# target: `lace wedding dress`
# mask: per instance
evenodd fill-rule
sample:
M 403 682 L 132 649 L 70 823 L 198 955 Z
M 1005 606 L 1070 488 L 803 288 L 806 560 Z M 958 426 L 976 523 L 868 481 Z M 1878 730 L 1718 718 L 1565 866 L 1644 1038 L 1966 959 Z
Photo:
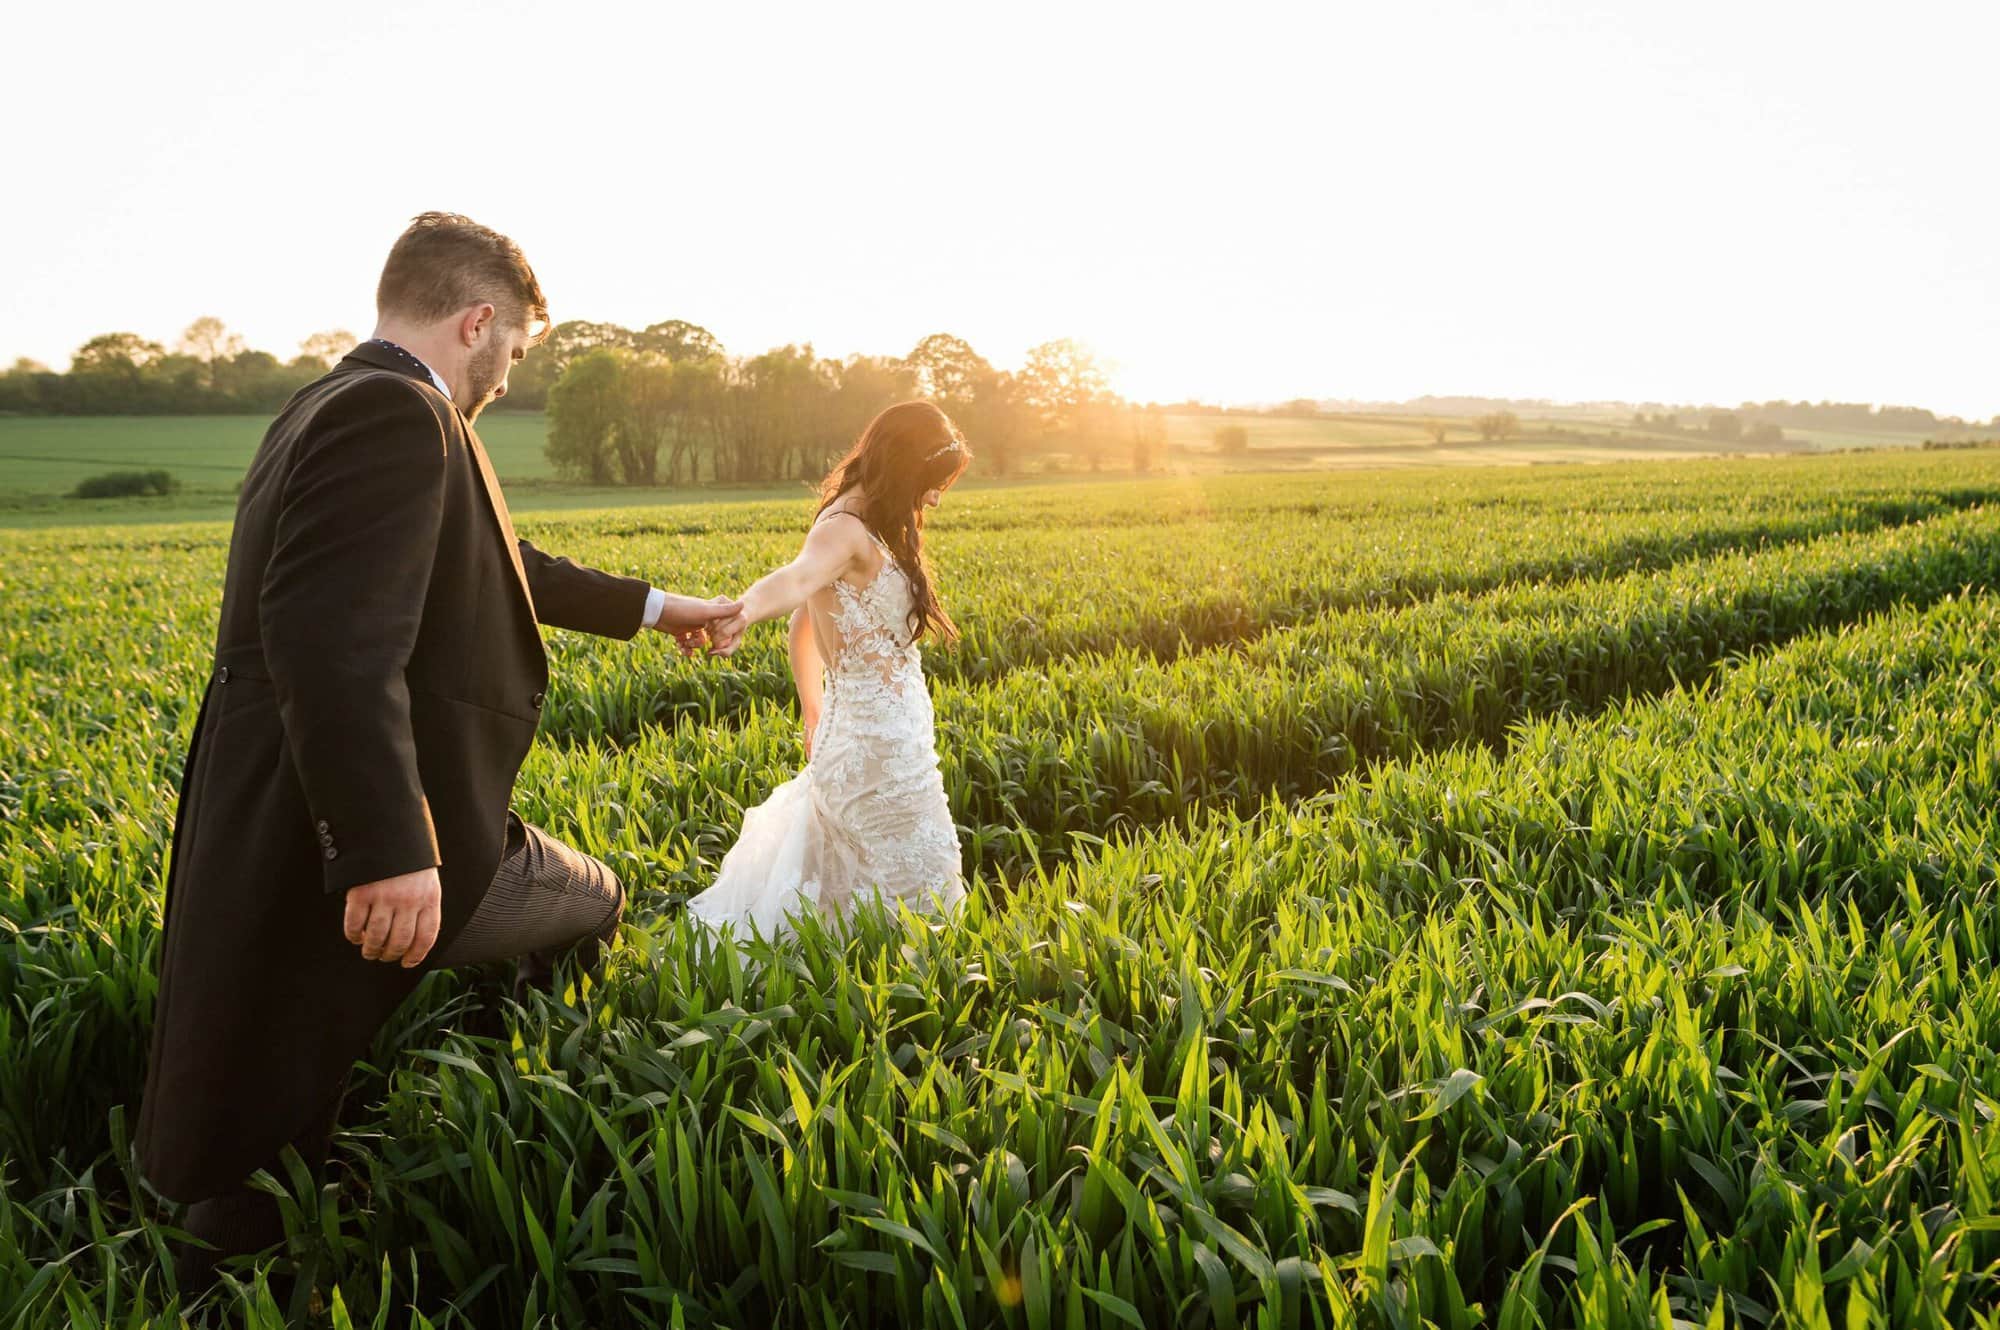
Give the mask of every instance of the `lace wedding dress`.
M 733 925 L 737 935 L 785 936 L 793 931 L 787 918 L 812 913 L 836 921 L 871 897 L 933 913 L 950 910 L 964 898 L 960 850 L 940 775 L 932 704 L 908 621 L 913 596 L 908 578 L 878 538 L 885 563 L 865 589 L 838 580 L 809 607 L 827 661 L 824 698 L 807 767 L 746 814 L 739 839 L 725 857 L 714 885 L 688 904 L 691 916 L 711 926 Z

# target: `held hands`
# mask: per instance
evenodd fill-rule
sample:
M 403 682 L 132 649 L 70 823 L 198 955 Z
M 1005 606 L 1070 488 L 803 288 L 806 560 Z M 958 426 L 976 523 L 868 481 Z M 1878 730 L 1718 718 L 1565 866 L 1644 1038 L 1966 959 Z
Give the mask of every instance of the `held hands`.
M 705 600 L 682 595 L 668 594 L 659 617 L 653 626 L 658 631 L 671 635 L 684 656 L 692 657 L 705 647 L 713 655 L 729 656 L 736 649 L 746 626 L 741 603 L 724 596 Z
M 424 959 L 436 941 L 441 923 L 441 884 L 435 867 L 350 888 L 347 892 L 343 930 L 347 940 L 359 946 L 365 959 L 401 963 L 405 969 L 414 967 Z
M 739 646 L 749 625 L 748 615 L 738 601 L 735 613 L 725 619 L 719 620 L 710 626 L 711 653 L 726 657 L 731 656 Z

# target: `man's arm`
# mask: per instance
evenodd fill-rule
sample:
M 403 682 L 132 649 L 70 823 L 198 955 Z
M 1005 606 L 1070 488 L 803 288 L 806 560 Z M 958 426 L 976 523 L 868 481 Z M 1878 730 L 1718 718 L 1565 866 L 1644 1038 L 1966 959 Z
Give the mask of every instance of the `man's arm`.
M 667 592 L 638 579 L 617 576 L 547 555 L 522 538 L 519 545 L 538 622 L 623 640 L 632 638 L 640 628 L 656 628 L 675 637 L 689 653 L 707 636 L 710 625 L 734 615 L 739 607 L 727 599 L 707 600 Z M 735 636 L 726 634 L 721 644 L 733 651 Z
M 543 553 L 524 538 L 519 540 L 519 549 L 537 620 L 543 624 L 623 640 L 630 639 L 646 625 L 649 595 L 654 589 L 643 580 L 618 576 Z
M 381 376 L 354 385 L 322 410 L 329 423 L 303 450 L 287 478 L 259 602 L 262 643 L 290 750 L 322 849 L 325 890 L 342 890 L 433 868 L 440 863 L 436 839 L 418 770 L 405 670 L 419 630 L 442 517 L 447 448 L 436 418 L 414 387 Z

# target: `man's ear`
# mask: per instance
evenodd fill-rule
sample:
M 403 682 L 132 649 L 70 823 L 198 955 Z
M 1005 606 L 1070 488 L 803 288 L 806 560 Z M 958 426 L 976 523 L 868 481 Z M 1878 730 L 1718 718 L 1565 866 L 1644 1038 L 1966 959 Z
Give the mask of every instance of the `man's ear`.
M 492 303 L 482 303 L 468 309 L 461 317 L 460 334 L 462 343 L 469 347 L 477 345 L 482 336 L 492 334 L 497 310 Z

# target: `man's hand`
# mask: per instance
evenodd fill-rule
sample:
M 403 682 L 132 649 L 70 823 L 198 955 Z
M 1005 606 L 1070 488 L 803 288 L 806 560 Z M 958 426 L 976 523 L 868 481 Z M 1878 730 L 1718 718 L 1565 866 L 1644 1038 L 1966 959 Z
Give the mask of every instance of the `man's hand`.
M 802 722 L 804 749 L 806 757 L 810 760 L 813 753 L 815 736 L 819 719 L 818 712 L 807 712 L 802 715 Z
M 347 939 L 361 948 L 364 959 L 401 963 L 406 969 L 420 964 L 436 941 L 441 923 L 441 884 L 435 867 L 350 888 L 347 892 L 343 932 Z
M 725 655 L 735 647 L 733 638 L 725 651 L 718 647 L 715 631 L 717 624 L 741 618 L 742 604 L 725 596 L 706 600 L 668 593 L 654 628 L 673 637 L 684 656 L 692 656 L 706 645 L 711 652 Z M 740 639 L 740 627 L 733 636 Z

